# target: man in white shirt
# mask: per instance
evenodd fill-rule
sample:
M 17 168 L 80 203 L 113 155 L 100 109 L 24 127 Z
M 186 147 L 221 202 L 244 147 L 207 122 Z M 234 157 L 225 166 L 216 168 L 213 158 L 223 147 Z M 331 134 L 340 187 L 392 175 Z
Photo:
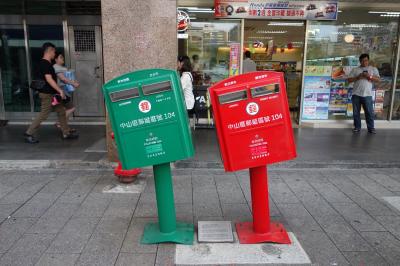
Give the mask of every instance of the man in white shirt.
M 257 71 L 256 67 L 256 63 L 251 59 L 251 53 L 250 51 L 246 51 L 244 55 L 245 55 L 245 59 L 243 61 L 243 73 L 245 73 Z
M 359 67 L 355 68 L 351 71 L 348 79 L 349 83 L 354 82 L 352 99 L 353 111 L 354 126 L 353 133 L 359 133 L 361 129 L 361 119 L 360 114 L 361 106 L 363 107 L 365 114 L 366 123 L 367 123 L 368 132 L 372 134 L 376 134 L 374 123 L 373 97 L 373 82 L 378 82 L 380 78 L 377 68 L 369 66 L 369 54 L 362 54 L 359 58 L 360 63 Z

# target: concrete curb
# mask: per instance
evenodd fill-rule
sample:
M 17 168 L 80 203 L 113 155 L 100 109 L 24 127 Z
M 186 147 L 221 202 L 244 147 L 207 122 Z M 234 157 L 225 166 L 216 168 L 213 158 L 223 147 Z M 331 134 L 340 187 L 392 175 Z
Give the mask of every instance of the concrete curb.
M 52 169 L 80 169 L 84 170 L 97 169 L 111 170 L 115 168 L 117 164 L 106 160 L 94 161 L 70 160 L 0 160 L 0 170 L 19 170 Z M 318 162 L 291 161 L 272 165 L 268 167 L 271 170 L 275 169 L 279 170 L 286 169 L 354 169 L 377 168 L 400 168 L 400 162 L 364 162 L 340 161 Z M 219 162 L 180 161 L 175 163 L 171 164 L 171 168 L 176 170 L 193 169 L 223 170 L 223 165 Z M 147 167 L 143 169 L 149 168 L 151 171 L 151 167 Z
M 278 163 L 269 166 L 269 169 L 327 169 L 350 169 L 373 168 L 400 168 L 400 162 L 370 162 L 348 161 L 341 161 L 319 162 L 293 161 Z M 219 162 L 210 162 L 188 161 L 181 161 L 174 164 L 177 169 L 193 168 L 206 169 L 223 169 L 223 164 Z
M 59 169 L 92 170 L 90 169 L 97 170 L 101 169 L 108 170 L 113 170 L 118 164 L 114 162 L 110 162 L 106 160 L 93 161 L 71 160 L 0 160 L 0 170 L 28 170 L 51 169 Z M 151 170 L 151 167 L 143 167 L 142 170 Z M 171 164 L 172 169 L 175 167 Z
M 51 160 L 0 160 L 0 169 L 12 170 L 16 169 L 15 170 L 19 169 L 19 170 L 23 169 L 24 170 L 50 168 L 51 164 Z

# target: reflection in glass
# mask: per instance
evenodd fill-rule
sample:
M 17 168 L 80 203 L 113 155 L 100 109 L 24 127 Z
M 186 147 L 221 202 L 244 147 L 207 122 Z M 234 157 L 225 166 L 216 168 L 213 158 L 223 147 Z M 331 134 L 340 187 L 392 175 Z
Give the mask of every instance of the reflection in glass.
M 230 49 L 230 45 L 240 43 L 240 23 L 236 22 L 221 22 L 217 21 L 199 22 L 196 21 L 191 23 L 188 40 L 188 56 L 191 58 L 194 70 L 194 84 L 199 86 L 204 85 L 208 86 L 214 83 L 229 77 Z
M 29 90 L 27 72 L 27 66 L 24 42 L 24 31 L 22 25 L 6 25 L 4 26 L 0 25 L 0 65 L 2 81 L 3 94 L 5 109 L 6 112 L 30 112 L 30 105 Z

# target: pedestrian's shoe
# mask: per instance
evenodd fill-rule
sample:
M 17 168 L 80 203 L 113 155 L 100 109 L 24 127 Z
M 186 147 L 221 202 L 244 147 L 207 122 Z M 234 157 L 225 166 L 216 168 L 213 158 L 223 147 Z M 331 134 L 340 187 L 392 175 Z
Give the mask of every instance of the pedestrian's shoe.
M 62 139 L 67 140 L 76 139 L 80 136 L 76 133 L 70 132 L 66 135 L 64 135 L 63 134 Z
M 358 128 L 354 128 L 353 131 L 353 133 L 359 133 L 360 131 L 360 129 Z
M 376 134 L 376 130 L 374 129 L 368 129 L 368 133 L 372 134 Z
M 24 133 L 25 141 L 27 143 L 32 144 L 36 144 L 40 142 L 33 136 L 26 133 Z

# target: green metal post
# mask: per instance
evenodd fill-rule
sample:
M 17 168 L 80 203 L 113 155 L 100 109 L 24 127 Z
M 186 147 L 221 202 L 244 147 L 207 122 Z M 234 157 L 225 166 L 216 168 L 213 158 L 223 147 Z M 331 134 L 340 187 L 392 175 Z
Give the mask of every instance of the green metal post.
M 174 203 L 174 199 L 172 179 L 170 163 L 163 163 L 165 164 L 155 165 L 153 167 L 155 186 L 158 214 L 160 233 L 170 233 L 176 231 L 176 215 Z
M 141 243 L 144 244 L 153 244 L 165 242 L 170 242 L 190 245 L 193 243 L 194 233 L 194 228 L 193 224 L 187 223 L 180 223 L 176 221 L 176 215 L 174 203 L 174 198 L 173 187 L 170 163 L 162 163 L 164 164 L 153 165 L 153 171 L 154 175 L 156 196 L 159 222 L 157 223 L 148 223 L 145 227 Z

